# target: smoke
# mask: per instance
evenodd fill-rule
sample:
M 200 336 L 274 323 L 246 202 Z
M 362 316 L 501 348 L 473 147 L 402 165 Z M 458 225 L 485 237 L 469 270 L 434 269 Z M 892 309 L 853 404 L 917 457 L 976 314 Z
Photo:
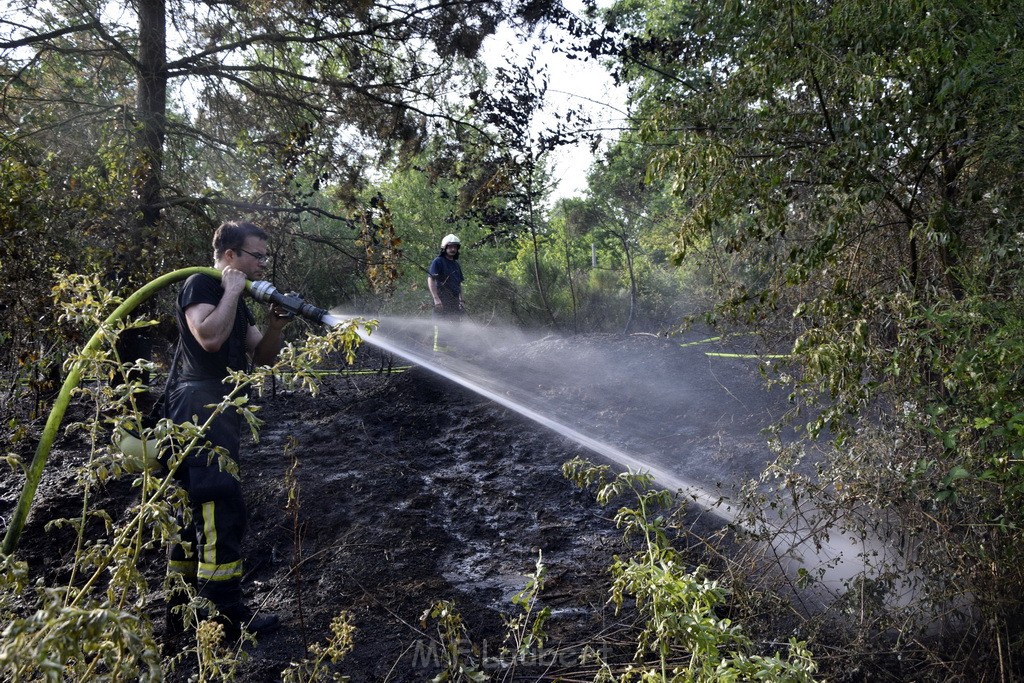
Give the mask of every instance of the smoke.
M 788 407 L 784 394 L 765 390 L 755 357 L 733 358 L 706 355 L 727 348 L 720 342 L 690 345 L 700 334 L 670 339 L 651 335 L 591 335 L 572 337 L 532 334 L 512 328 L 482 326 L 467 322 L 439 325 L 425 319 L 383 318 L 369 342 L 450 378 L 473 385 L 607 445 L 629 453 L 648 468 L 658 468 L 682 481 L 708 490 L 711 497 L 732 496 L 739 485 L 762 470 L 768 457 L 763 430 L 779 419 Z
M 622 469 L 650 472 L 661 486 L 682 494 L 700 508 L 733 525 L 739 522 L 739 488 L 758 476 L 773 457 L 764 430 L 778 421 L 790 406 L 782 389 L 767 390 L 751 338 L 725 340 L 697 332 L 671 338 L 648 335 L 591 335 L 568 337 L 462 322 L 440 322 L 419 318 L 384 317 L 367 342 L 465 387 L 592 451 L 600 459 Z M 775 519 L 771 547 L 780 567 L 792 577 L 801 569 L 820 577 L 818 603 L 836 597 L 865 569 L 861 556 L 878 555 L 881 544 L 837 525 L 824 539 L 813 528 L 814 510 L 802 509 L 763 515 Z M 766 528 L 747 528 L 750 533 L 766 532 Z

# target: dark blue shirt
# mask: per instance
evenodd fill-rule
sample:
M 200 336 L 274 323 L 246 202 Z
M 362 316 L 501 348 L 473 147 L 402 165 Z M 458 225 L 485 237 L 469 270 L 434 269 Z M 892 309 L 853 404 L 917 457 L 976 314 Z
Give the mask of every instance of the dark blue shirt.
M 439 295 L 444 299 L 451 299 L 458 300 L 461 290 L 461 284 L 464 279 L 459 262 L 454 259 L 449 259 L 443 256 L 438 256 L 432 262 L 428 272 L 430 277 L 435 280 Z

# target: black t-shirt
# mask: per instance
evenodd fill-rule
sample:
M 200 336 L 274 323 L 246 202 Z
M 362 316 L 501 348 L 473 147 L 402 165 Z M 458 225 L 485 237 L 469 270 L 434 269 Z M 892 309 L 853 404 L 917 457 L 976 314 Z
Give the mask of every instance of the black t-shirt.
M 185 311 L 190 306 L 203 303 L 217 306 L 223 294 L 223 289 L 219 280 L 201 272 L 191 276 L 186 280 L 178 297 L 176 313 L 180 335 L 181 359 L 179 377 L 180 381 L 220 380 L 228 376 L 228 370 L 248 370 L 246 343 L 248 327 L 254 323 L 255 319 L 243 300 L 239 299 L 232 333 L 218 351 L 213 353 L 204 350 L 188 328 Z

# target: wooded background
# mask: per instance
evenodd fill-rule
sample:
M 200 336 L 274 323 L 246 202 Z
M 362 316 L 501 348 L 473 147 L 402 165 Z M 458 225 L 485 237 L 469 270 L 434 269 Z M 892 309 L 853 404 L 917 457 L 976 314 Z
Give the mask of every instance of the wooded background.
M 780 445 L 774 473 L 794 496 L 813 498 L 825 517 L 854 509 L 883 512 L 937 612 L 971 595 L 972 609 L 950 615 L 970 647 L 932 651 L 938 666 L 961 672 L 983 659 L 1007 681 L 1020 669 L 1024 493 L 1021 302 L 1024 151 L 1024 2 L 990 0 L 681 1 L 626 0 L 574 14 L 552 1 L 335 2 L 286 0 L 272 3 L 137 0 L 127 5 L 81 0 L 40 3 L 30 0 L 0 9 L 0 354 L 7 439 L 14 450 L 60 376 L 62 361 L 92 333 L 56 317 L 52 295 L 68 273 L 96 274 L 123 297 L 157 275 L 188 265 L 209 265 L 211 231 L 223 220 L 246 217 L 273 233 L 270 280 L 325 307 L 345 304 L 364 314 L 429 315 L 424 272 L 445 233 L 460 235 L 470 318 L 479 324 L 510 323 L 562 332 L 667 332 L 691 320 L 760 334 L 765 348 L 790 354 L 767 371 L 793 390 L 794 419 L 811 415 L 805 443 Z M 488 68 L 480 58 L 483 41 L 504 24 L 560 36 L 554 47 L 577 59 L 600 60 L 629 91 L 629 124 L 621 131 L 596 131 L 583 115 L 544 120 L 544 80 L 527 65 Z M 597 153 L 584 195 L 552 203 L 547 155 L 561 144 L 589 140 Z M 873 635 L 926 629 L 936 615 L 897 616 L 881 580 L 858 628 Z M 829 443 L 811 478 L 797 467 L 815 441 Z M 147 314 L 165 314 L 170 303 L 157 299 Z M 858 647 L 890 648 L 891 641 L 863 640 Z

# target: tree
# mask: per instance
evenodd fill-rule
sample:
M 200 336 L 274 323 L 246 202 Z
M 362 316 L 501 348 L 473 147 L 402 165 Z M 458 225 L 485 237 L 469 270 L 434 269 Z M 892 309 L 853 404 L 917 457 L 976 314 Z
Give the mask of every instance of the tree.
M 593 49 L 618 53 L 618 75 L 631 84 L 639 137 L 653 150 L 649 176 L 665 181 L 686 208 L 678 232 L 676 260 L 716 249 L 758 262 L 760 269 L 721 297 L 719 310 L 750 320 L 773 317 L 780 327 L 796 322 L 793 369 L 800 397 L 819 404 L 809 425 L 811 436 L 831 430 L 836 458 L 820 477 L 823 490 L 840 491 L 829 505 L 868 505 L 900 514 L 902 528 L 920 535 L 929 551 L 910 560 L 949 595 L 971 592 L 992 624 L 1008 625 L 1022 583 L 1018 526 L 1022 472 L 1011 464 L 1020 452 L 1019 385 L 1003 377 L 1021 361 L 1017 344 L 1009 342 L 1021 316 L 1015 293 L 1024 271 L 1020 177 L 1024 162 L 1019 143 L 1023 54 L 1015 47 L 1024 22 L 1024 9 L 1016 2 L 831 2 L 659 3 L 624 0 L 607 12 L 607 20 L 622 30 L 620 42 L 598 41 Z M 985 633 L 997 654 L 1008 651 L 1001 634 Z
M 636 153 L 637 149 L 628 135 L 611 148 L 603 160 L 595 164 L 588 178 L 588 199 L 595 212 L 590 219 L 600 231 L 612 238 L 618 246 L 616 250 L 623 260 L 629 292 L 629 312 L 622 332 L 629 334 L 637 318 L 640 292 L 636 263 L 641 235 L 661 221 L 669 206 L 658 184 L 644 182 L 643 167 L 647 157 Z
M 732 241 L 733 249 L 755 240 L 784 240 L 794 232 L 791 272 L 796 279 L 868 237 L 896 248 L 892 265 L 915 293 L 937 285 L 957 295 L 965 290 L 963 263 L 992 240 L 973 238 L 966 226 L 996 212 L 1004 216 L 1014 190 L 1006 181 L 1022 157 L 1012 146 L 1020 104 L 1011 94 L 1018 80 L 1014 55 L 1005 49 L 1021 17 L 1012 4 L 983 3 L 973 8 L 938 3 L 929 11 L 917 11 L 911 2 L 880 6 L 852 1 L 824 7 L 810 2 L 778 7 L 756 2 L 723 14 L 688 5 L 684 15 L 625 1 L 610 15 L 633 31 L 638 58 L 623 61 L 622 75 L 633 82 L 645 141 L 662 146 L 652 173 L 673 182 L 678 194 L 691 202 L 691 213 L 680 231 L 681 251 L 704 231 Z M 993 239 L 1012 229 L 1012 214 L 986 230 Z
M 557 132 L 538 130 L 536 119 L 542 107 L 547 84 L 546 75 L 537 72 L 535 52 L 522 66 L 511 65 L 497 69 L 497 81 L 502 87 L 493 93 L 477 92 L 474 99 L 481 118 L 496 129 L 498 139 L 495 172 L 488 180 L 477 206 L 500 204 L 506 217 L 503 222 L 509 236 L 529 240 L 533 258 L 532 275 L 541 310 L 546 319 L 543 324 L 557 325 L 556 316 L 548 296 L 540 265 L 540 239 L 546 228 L 542 217 L 545 201 L 553 189 L 546 166 L 547 155 L 561 140 Z
M 6 108 L 15 115 L 30 102 L 50 114 L 55 125 L 68 124 L 67 109 L 84 110 L 76 126 L 88 125 L 115 105 L 99 98 L 103 91 L 84 87 L 47 89 L 39 82 L 74 61 L 71 78 L 88 79 L 113 71 L 119 88 L 115 98 L 126 131 L 135 131 L 133 166 L 138 224 L 154 225 L 164 211 L 186 206 L 193 210 L 224 204 L 236 209 L 294 212 L 319 211 L 303 204 L 295 188 L 274 187 L 269 179 L 226 169 L 232 163 L 257 161 L 259 170 L 277 169 L 285 181 L 296 177 L 301 169 L 313 173 L 305 180 L 342 182 L 356 179 L 375 145 L 392 150 L 415 147 L 427 132 L 429 120 L 449 118 L 451 103 L 483 40 L 512 9 L 493 2 L 425 4 L 287 3 L 270 8 L 194 2 L 166 6 L 162 0 L 140 0 L 133 8 L 118 10 L 99 1 L 44 9 L 31 6 L 9 14 L 0 41 L 8 71 Z M 192 158 L 191 176 L 182 163 L 172 168 L 185 174 L 164 176 L 166 154 L 198 154 L 177 142 L 191 139 L 214 151 L 227 163 Z M 229 179 L 240 185 L 237 197 L 221 196 L 219 185 Z M 134 91 L 132 107 L 125 99 Z
M 413 155 L 440 125 L 462 118 L 465 108 L 460 100 L 479 80 L 476 51 L 498 24 L 524 8 L 511 2 L 488 1 L 425 3 L 414 0 L 383 3 L 289 2 L 266 5 L 141 0 L 125 6 L 98 0 L 72 3 L 25 4 L 5 10 L 0 19 L 0 143 L 5 147 L 1 183 L 20 203 L 5 207 L 0 228 L 4 245 L 0 260 L 4 282 L 23 270 L 33 274 L 25 288 L 36 294 L 11 298 L 27 303 L 28 330 L 1 322 L 3 342 L 44 335 L 40 324 L 56 271 L 99 272 L 128 290 L 167 270 L 208 258 L 210 232 L 218 222 L 241 214 L 255 219 L 280 237 L 278 285 L 289 287 L 311 283 L 298 259 L 301 241 L 362 258 L 358 240 L 374 210 L 358 204 L 368 177 L 394 159 Z M 529 9 L 530 20 L 540 19 L 537 8 Z

